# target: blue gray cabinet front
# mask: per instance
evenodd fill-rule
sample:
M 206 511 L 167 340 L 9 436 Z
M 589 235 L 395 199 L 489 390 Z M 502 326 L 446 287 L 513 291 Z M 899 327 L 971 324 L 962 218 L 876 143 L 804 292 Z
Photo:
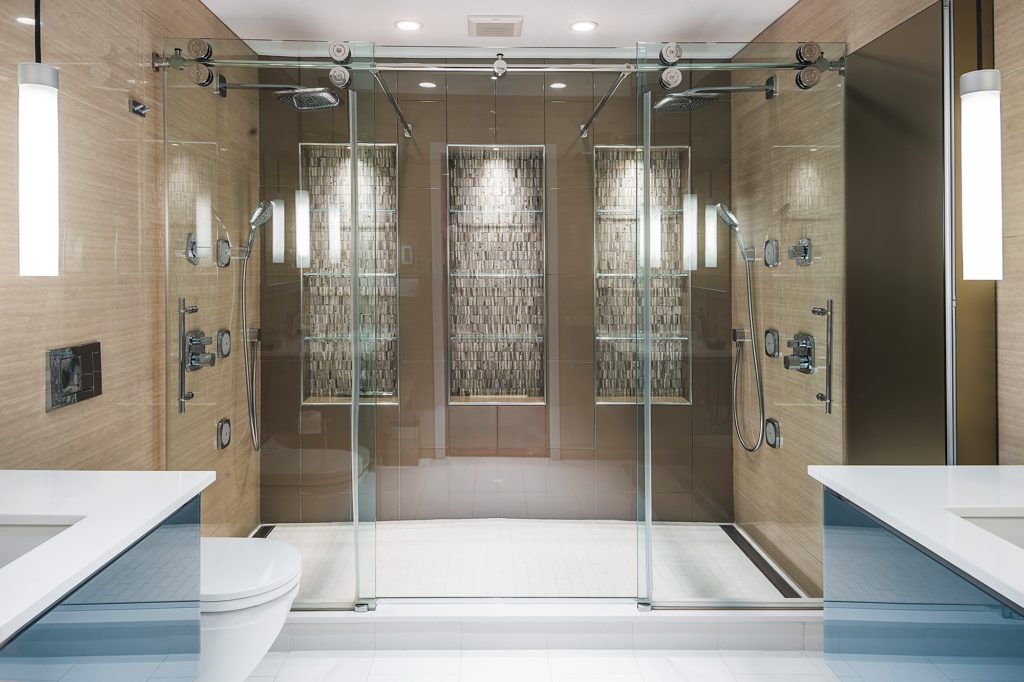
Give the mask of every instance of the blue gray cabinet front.
M 0 680 L 101 680 L 113 682 L 142 682 L 154 677 L 173 677 L 186 681 L 198 675 L 200 644 L 200 573 L 199 536 L 200 502 L 197 496 L 3 645 L 0 649 Z
M 825 654 L 831 668 L 842 679 L 893 682 L 905 680 L 1024 680 L 1024 612 L 899 534 L 831 490 L 825 490 L 824 571 Z

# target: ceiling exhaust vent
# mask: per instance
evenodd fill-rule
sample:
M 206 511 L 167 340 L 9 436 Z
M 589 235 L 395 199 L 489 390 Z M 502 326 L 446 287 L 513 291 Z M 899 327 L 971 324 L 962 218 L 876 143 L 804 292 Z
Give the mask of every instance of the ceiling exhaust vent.
M 479 15 L 471 15 L 467 17 L 470 37 L 484 37 L 488 38 L 499 37 L 520 37 L 522 32 L 523 16 Z

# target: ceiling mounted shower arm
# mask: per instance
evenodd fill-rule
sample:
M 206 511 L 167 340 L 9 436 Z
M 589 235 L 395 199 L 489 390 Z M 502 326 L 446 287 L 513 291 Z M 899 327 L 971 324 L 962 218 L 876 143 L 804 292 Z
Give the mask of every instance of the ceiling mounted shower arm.
M 632 65 L 627 64 L 625 69 L 621 71 L 598 104 L 593 112 L 586 122 L 580 126 L 580 132 L 577 139 L 583 139 L 589 137 L 589 131 L 597 117 L 608 101 L 615 93 L 628 76 L 636 72 L 636 67 Z
M 412 127 L 402 112 L 398 103 L 381 75 L 379 70 L 372 70 L 371 73 L 374 79 L 393 108 L 400 123 L 403 128 L 405 137 L 408 138 L 413 138 Z

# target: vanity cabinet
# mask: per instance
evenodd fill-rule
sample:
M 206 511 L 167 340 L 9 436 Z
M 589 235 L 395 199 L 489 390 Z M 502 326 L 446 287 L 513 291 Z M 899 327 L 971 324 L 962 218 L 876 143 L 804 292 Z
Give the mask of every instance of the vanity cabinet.
M 0 681 L 78 679 L 109 680 L 113 682 L 143 681 L 167 676 L 187 680 L 198 674 L 200 643 L 200 499 L 198 495 L 72 591 L 0 647 Z
M 838 677 L 869 680 L 930 679 L 940 673 L 957 680 L 1024 680 L 1024 610 L 888 526 L 828 488 L 824 495 L 824 601 L 826 658 Z

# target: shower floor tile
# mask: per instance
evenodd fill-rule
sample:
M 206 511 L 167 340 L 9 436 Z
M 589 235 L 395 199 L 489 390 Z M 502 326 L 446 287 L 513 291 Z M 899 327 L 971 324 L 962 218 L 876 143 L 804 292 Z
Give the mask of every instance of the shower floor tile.
M 638 541 L 637 524 L 625 521 L 600 521 L 501 519 L 387 521 L 368 525 L 362 548 L 364 571 L 375 565 L 376 593 L 378 597 L 404 598 L 429 597 L 551 597 L 628 598 L 636 596 Z M 664 524 L 653 526 L 653 561 L 654 599 L 660 603 L 712 599 L 779 601 L 783 596 L 717 524 Z M 353 602 L 353 577 L 355 570 L 354 535 L 351 523 L 309 524 L 276 524 L 269 537 L 294 544 L 303 557 L 303 572 L 297 604 L 307 608 Z

